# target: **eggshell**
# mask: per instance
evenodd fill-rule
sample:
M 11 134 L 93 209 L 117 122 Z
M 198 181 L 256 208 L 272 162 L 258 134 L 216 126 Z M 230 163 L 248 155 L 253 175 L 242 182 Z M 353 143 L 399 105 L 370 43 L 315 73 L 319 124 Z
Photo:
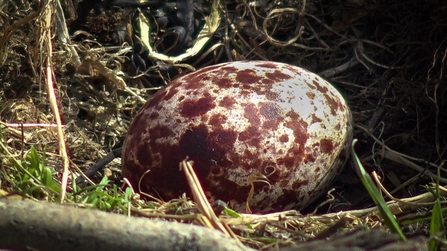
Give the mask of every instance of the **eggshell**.
M 331 183 L 341 170 L 349 153 L 349 146 L 352 136 L 352 120 L 350 111 L 342 95 L 330 84 L 315 74 L 298 67 L 281 63 L 265 61 L 237 61 L 206 67 L 176 79 L 163 89 L 157 92 L 140 110 L 131 124 L 123 146 L 122 162 L 123 174 L 137 189 L 140 178 L 148 170 L 140 184 L 142 191 L 166 200 L 177 198 L 184 193 L 191 194 L 183 174 L 179 169 L 179 163 L 187 157 L 195 163 L 194 168 L 210 201 L 219 199 L 229 203 L 230 207 L 240 212 L 247 212 L 247 204 L 252 212 L 261 213 L 292 209 L 302 209 L 327 190 Z

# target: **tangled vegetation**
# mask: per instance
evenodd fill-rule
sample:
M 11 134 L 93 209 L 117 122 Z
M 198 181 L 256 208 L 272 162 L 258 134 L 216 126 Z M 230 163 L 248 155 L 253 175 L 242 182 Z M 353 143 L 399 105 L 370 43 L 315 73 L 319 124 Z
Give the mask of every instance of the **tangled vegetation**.
M 216 227 L 204 220 L 202 203 L 191 197 L 166 202 L 157 198 L 144 200 L 120 178 L 120 159 L 113 161 L 81 188 L 73 182 L 84 171 L 121 144 L 129 124 L 137 111 L 151 95 L 177 76 L 207 65 L 236 60 L 272 60 L 296 65 L 316 73 L 330 82 L 343 93 L 352 110 L 355 121 L 356 154 L 358 160 L 348 164 L 330 192 L 302 214 L 290 211 L 269 215 L 242 215 L 227 208 L 217 221 L 231 227 L 225 230 L 248 246 L 263 249 L 284 247 L 309 240 L 325 238 L 365 226 L 371 229 L 387 229 L 382 211 L 374 208 L 374 202 L 358 175 L 359 168 L 364 167 L 373 179 L 375 192 L 384 195 L 392 219 L 403 236 L 425 236 L 430 239 L 430 250 L 446 249 L 445 229 L 447 172 L 445 166 L 447 139 L 446 59 L 447 55 L 447 4 L 442 0 L 390 1 L 351 0 L 344 1 L 316 0 L 257 1 L 235 0 L 196 1 L 189 40 L 182 40 L 176 31 L 163 26 L 161 18 L 152 14 L 149 45 L 158 56 L 143 48 L 137 51 L 143 23 L 135 18 L 145 8 L 108 6 L 90 8 L 85 0 L 74 6 L 67 1 L 31 0 L 2 0 L 0 7 L 0 187 L 3 194 L 19 194 L 27 198 L 66 203 L 118 213 L 175 220 Z M 203 42 L 200 47 L 193 47 L 199 41 Z M 187 54 L 179 60 L 170 59 Z

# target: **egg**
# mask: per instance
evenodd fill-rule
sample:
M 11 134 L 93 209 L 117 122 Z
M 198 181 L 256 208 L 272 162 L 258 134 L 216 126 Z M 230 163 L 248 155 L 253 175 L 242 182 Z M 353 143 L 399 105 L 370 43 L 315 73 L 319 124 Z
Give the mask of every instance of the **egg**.
M 177 198 L 184 193 L 190 196 L 190 190 L 183 174 L 179 169 L 179 163 L 187 157 L 194 162 L 194 169 L 210 201 L 223 200 L 233 209 L 240 212 L 264 213 L 292 209 L 301 210 L 325 192 L 342 169 L 349 153 L 349 147 L 352 136 L 352 119 L 349 107 L 340 93 L 324 79 L 304 69 L 288 64 L 265 61 L 236 61 L 209 66 L 175 79 L 166 87 L 158 91 L 139 111 L 130 126 L 122 148 L 122 174 L 135 188 L 165 200 Z

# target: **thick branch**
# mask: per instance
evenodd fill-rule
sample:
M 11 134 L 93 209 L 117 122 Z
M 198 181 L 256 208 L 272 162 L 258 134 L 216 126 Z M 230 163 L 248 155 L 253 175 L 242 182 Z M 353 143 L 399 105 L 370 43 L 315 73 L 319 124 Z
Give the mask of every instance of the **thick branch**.
M 96 251 L 105 250 L 109 251 L 116 250 L 152 250 L 156 251 L 187 250 L 230 250 L 247 251 L 252 249 L 238 245 L 236 241 L 215 230 L 199 226 L 142 218 L 130 217 L 94 210 L 84 209 L 42 202 L 35 202 L 10 199 L 0 196 L 0 248 L 7 249 L 23 250 L 30 247 L 36 250 L 71 250 Z

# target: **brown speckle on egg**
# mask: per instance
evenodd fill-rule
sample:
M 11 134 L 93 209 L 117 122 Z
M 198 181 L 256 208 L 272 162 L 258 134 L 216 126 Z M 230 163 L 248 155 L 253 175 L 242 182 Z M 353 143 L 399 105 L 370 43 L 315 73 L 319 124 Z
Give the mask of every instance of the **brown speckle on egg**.
M 281 63 L 262 61 L 242 61 L 219 64 L 204 68 L 174 80 L 166 87 L 155 94 L 141 109 L 130 126 L 123 147 L 122 161 L 124 177 L 128 178 L 134 187 L 138 189 L 138 183 L 144 173 L 140 186 L 142 191 L 167 200 L 191 193 L 183 174 L 179 170 L 179 163 L 187 157 L 194 162 L 194 168 L 210 200 L 224 200 L 233 209 L 244 213 L 247 200 L 251 211 L 258 213 L 292 209 L 302 209 L 324 192 L 342 168 L 349 153 L 349 144 L 352 137 L 352 120 L 349 108 L 343 98 L 335 88 L 318 76 L 301 68 Z M 249 196 L 252 186 L 254 190 L 253 197 Z

